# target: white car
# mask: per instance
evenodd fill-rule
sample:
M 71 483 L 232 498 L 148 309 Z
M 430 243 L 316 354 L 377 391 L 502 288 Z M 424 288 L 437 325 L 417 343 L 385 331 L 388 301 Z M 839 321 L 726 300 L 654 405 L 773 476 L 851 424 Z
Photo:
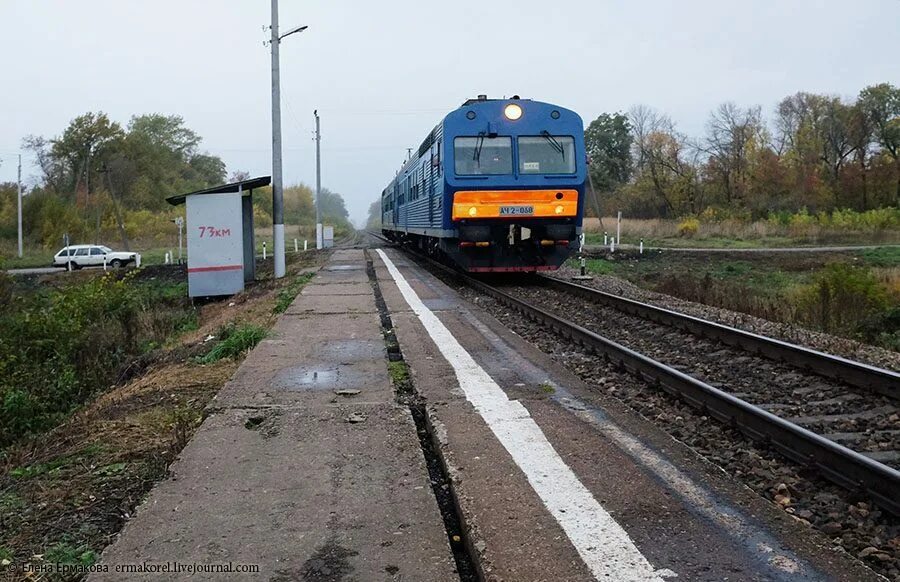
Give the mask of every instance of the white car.
M 116 252 L 108 247 L 100 245 L 71 245 L 61 249 L 54 257 L 52 266 L 66 267 L 67 263 L 71 261 L 72 269 L 79 269 L 86 266 L 101 266 L 106 264 L 114 268 L 120 268 L 132 263 L 139 266 L 140 254 L 131 252 Z

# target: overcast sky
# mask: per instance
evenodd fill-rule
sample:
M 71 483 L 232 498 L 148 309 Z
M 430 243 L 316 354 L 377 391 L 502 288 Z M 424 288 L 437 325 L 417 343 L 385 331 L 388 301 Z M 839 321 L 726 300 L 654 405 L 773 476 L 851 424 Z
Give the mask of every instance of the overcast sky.
M 723 101 L 762 106 L 768 116 L 781 97 L 801 90 L 853 97 L 864 85 L 887 81 L 900 85 L 900 0 L 816 1 L 768 0 L 730 1 L 491 0 L 418 1 L 412 0 L 281 0 L 281 30 L 306 23 L 308 31 L 285 39 L 281 49 L 285 183 L 315 183 L 314 108 L 322 117 L 323 185 L 344 195 L 353 219 L 358 222 L 403 160 L 407 148 L 416 146 L 445 113 L 479 92 L 496 98 L 515 94 L 574 108 L 588 123 L 598 115 L 644 103 L 670 114 L 684 133 L 699 135 L 711 110 Z M 14 154 L 26 134 L 56 136 L 79 113 L 102 110 L 124 125 L 134 113 L 178 114 L 204 138 L 201 148 L 224 159 L 230 172 L 244 169 L 257 176 L 271 173 L 270 62 L 261 27 L 270 20 L 269 0 L 0 0 L 0 71 L 5 82 L 0 94 L 0 181 L 15 179 Z M 37 169 L 26 164 L 25 175 L 32 182 Z

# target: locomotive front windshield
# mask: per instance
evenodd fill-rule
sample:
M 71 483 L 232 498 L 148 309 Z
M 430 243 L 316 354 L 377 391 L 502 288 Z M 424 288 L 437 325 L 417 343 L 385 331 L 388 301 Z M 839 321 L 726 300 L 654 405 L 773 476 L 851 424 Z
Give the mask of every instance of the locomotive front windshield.
M 523 136 L 518 138 L 519 170 L 520 174 L 572 174 L 576 172 L 574 138 L 570 136 L 554 136 L 547 133 L 540 136 Z
M 474 137 L 458 137 L 454 139 L 454 149 L 455 169 L 456 175 L 503 175 L 512 173 L 512 147 L 511 138 L 507 136 L 489 137 L 483 135 Z

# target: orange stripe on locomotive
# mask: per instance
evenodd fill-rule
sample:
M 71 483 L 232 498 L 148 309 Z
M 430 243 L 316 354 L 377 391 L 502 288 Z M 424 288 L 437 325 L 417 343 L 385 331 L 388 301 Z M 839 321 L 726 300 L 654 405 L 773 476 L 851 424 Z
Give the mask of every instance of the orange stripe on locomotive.
M 578 209 L 578 193 L 575 189 L 547 190 L 492 190 L 458 191 L 453 194 L 452 221 L 488 219 L 555 218 L 564 217 L 576 217 Z

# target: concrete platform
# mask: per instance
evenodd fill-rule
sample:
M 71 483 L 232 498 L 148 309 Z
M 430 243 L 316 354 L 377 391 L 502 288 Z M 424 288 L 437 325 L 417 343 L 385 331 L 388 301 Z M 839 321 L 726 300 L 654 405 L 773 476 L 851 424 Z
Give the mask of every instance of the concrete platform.
M 111 572 L 92 576 L 92 580 L 290 580 L 459 580 L 409 408 L 397 404 L 387 370 L 385 349 L 362 251 L 335 251 L 331 263 L 318 273 L 210 405 L 210 414 L 172 468 L 171 478 L 157 485 L 100 560 Z M 123 574 L 116 566 L 166 563 L 210 567 L 249 565 L 257 571 L 241 573 L 165 571 Z
M 460 300 L 454 291 L 392 249 L 387 251 L 408 289 L 404 292 L 381 260 L 375 260 L 379 284 L 391 314 L 397 338 L 440 441 L 476 558 L 489 580 L 830 580 L 876 580 L 877 576 L 854 559 L 834 550 L 830 541 L 791 518 L 607 395 L 598 393 L 480 309 Z M 613 522 L 601 530 L 571 520 L 570 509 L 563 509 L 568 489 L 578 493 L 581 487 Z M 575 475 L 577 487 L 561 472 L 534 470 L 533 456 L 543 454 L 541 442 L 548 442 L 566 470 Z M 411 288 L 432 315 L 413 311 L 407 298 Z M 485 399 L 471 398 L 492 382 L 502 391 Z M 517 424 L 537 426 L 516 441 Z M 438 327 L 446 329 L 464 353 L 451 346 Z M 509 406 L 519 411 L 513 416 L 498 416 L 497 411 Z M 488 377 L 479 379 L 477 367 Z

